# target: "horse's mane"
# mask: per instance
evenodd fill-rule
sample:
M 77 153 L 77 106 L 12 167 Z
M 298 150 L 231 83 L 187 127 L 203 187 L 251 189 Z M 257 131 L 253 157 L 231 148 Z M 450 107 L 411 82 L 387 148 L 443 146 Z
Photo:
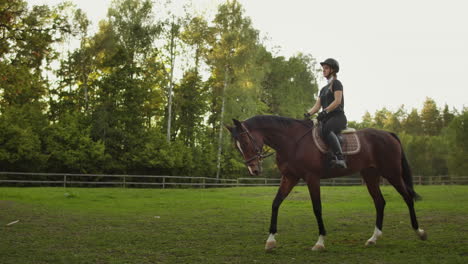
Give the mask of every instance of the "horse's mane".
M 270 115 L 259 115 L 250 118 L 244 121 L 244 124 L 250 129 L 273 128 L 271 127 L 283 128 L 287 128 L 291 126 L 295 125 L 299 123 L 307 127 L 312 127 L 313 123 L 309 120 L 300 120 L 287 117 Z

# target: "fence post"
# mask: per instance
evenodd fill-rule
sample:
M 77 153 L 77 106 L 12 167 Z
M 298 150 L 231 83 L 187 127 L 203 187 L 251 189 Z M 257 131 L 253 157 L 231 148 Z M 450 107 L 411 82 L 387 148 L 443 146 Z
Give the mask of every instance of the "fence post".
M 206 185 L 206 179 L 207 178 L 203 177 L 203 188 L 206 188 L 205 183 Z
M 64 188 L 66 188 L 67 175 L 65 173 L 64 176 Z
M 163 177 L 163 189 L 165 189 L 165 177 Z
M 123 178 L 123 188 L 126 188 L 126 175 L 124 175 Z

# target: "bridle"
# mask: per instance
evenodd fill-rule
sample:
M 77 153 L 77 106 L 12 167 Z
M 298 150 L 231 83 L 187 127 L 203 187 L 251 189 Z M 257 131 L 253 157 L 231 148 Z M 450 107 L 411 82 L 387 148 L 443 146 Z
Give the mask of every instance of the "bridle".
M 244 161 L 247 166 L 249 166 L 249 163 L 254 160 L 257 159 L 258 159 L 259 163 L 262 162 L 263 159 L 270 156 L 274 154 L 274 152 L 270 153 L 267 152 L 269 151 L 264 151 L 263 148 L 260 148 L 256 141 L 253 137 L 249 131 L 245 126 L 245 125 L 241 123 L 242 127 L 244 131 L 238 134 L 240 135 L 247 134 L 251 144 L 254 146 L 255 151 L 256 155 Z

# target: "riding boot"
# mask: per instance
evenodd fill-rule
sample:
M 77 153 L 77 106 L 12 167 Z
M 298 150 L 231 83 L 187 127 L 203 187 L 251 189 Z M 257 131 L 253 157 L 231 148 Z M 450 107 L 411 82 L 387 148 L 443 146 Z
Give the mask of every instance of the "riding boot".
M 332 166 L 335 168 L 347 168 L 347 166 L 343 156 L 341 146 L 338 138 L 334 132 L 330 132 L 327 138 L 327 142 L 329 147 L 332 149 L 332 153 L 333 153 L 335 157 L 332 161 Z

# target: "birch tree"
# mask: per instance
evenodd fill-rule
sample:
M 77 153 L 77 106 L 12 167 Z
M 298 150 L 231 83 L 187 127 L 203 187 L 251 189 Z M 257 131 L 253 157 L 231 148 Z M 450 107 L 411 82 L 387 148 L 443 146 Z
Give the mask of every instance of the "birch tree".
M 233 0 L 219 6 L 218 11 L 213 22 L 211 44 L 211 50 L 207 56 L 207 62 L 211 69 L 212 100 L 210 121 L 217 136 L 217 143 L 218 147 L 217 158 L 217 171 L 216 178 L 220 177 L 224 139 L 223 128 L 225 121 L 235 117 L 238 118 L 244 118 L 249 117 L 258 112 L 259 109 L 265 109 L 259 100 L 261 92 L 261 82 L 264 77 L 264 69 L 258 63 L 260 47 L 258 33 L 252 26 L 251 19 L 244 17 L 244 12 L 238 1 Z

